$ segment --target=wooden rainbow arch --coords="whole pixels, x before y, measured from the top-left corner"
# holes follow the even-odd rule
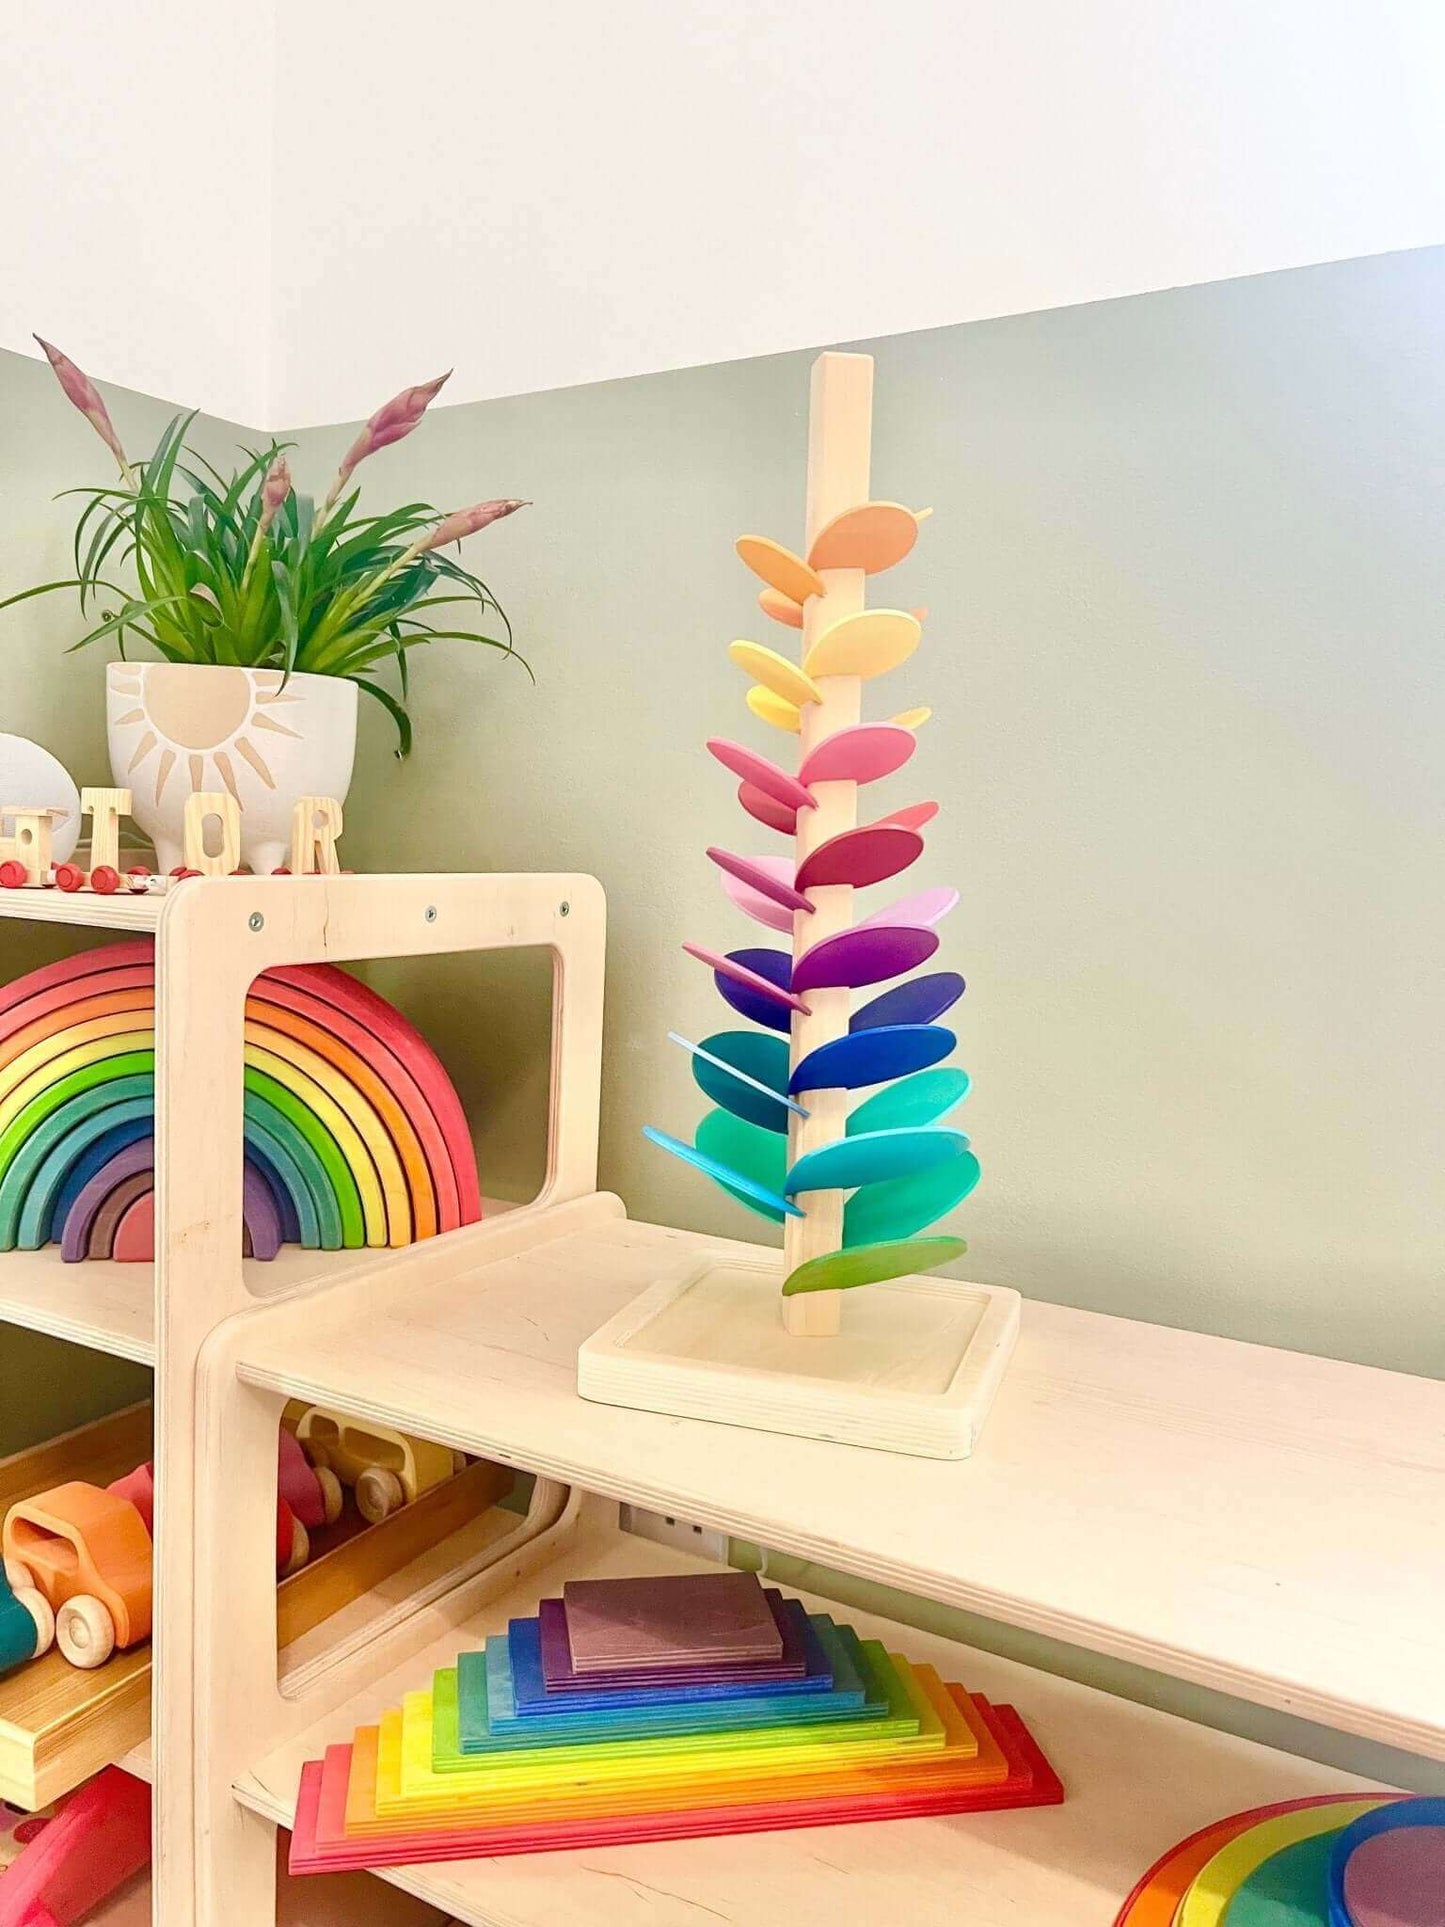
[[[430,1046],[392,1004],[332,965],[266,971],[253,985],[245,1009],[245,1091],[244,1220],[248,1252],[270,1259],[285,1241],[325,1249],[406,1244],[479,1220],[481,1203],[471,1136],[456,1090]],[[0,990],[0,1250],[61,1244],[63,1258],[149,1259],[154,1249],[154,958],[148,940],[100,948],[33,972]]]

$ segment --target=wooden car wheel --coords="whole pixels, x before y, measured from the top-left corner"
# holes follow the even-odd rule
[[[32,1586],[21,1586],[12,1589],[14,1600],[28,1612],[35,1626],[36,1642],[33,1656],[38,1657],[48,1651],[55,1641],[56,1625],[55,1616],[45,1596]]]
[[[293,1523],[293,1531],[290,1555],[281,1569],[280,1577],[289,1577],[303,1569],[307,1563],[310,1555],[310,1544],[308,1531],[298,1517]]]
[[[452,1453],[452,1469],[454,1477],[467,1469],[468,1461],[465,1453],[454,1449]]]
[[[8,1557],[4,1562],[5,1577],[12,1590],[18,1593],[22,1589],[36,1589],[35,1578],[30,1568],[20,1560]]]
[[[405,1503],[405,1491],[399,1478],[393,1473],[382,1468],[372,1467],[361,1474],[356,1483],[355,1490],[357,1505],[362,1517],[370,1524],[379,1524]]]
[[[115,1629],[109,1612],[100,1600],[91,1595],[77,1594],[63,1605],[56,1621],[56,1641],[62,1654],[71,1665],[84,1670],[96,1669],[107,1660],[115,1649]]]
[[[328,1525],[333,1524],[340,1518],[344,1501],[343,1488],[338,1477],[328,1465],[318,1465],[313,1468],[322,1497],[324,1510],[324,1522]]]

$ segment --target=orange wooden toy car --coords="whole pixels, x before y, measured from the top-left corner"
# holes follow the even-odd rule
[[[3,1545],[6,1575],[13,1587],[34,1587],[56,1612],[56,1642],[64,1657],[79,1668],[101,1666],[114,1649],[131,1647],[150,1636],[152,1616],[152,1547],[138,1509],[125,1498],[82,1482],[70,1482],[12,1506],[4,1522]]]

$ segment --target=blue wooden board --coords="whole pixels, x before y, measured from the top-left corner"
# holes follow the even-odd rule
[[[967,1139],[959,1132],[938,1126],[867,1133],[840,1139],[800,1157],[788,1173],[785,1188],[790,1195],[805,1191],[843,1189],[906,1177],[967,1154]]]
[[[850,1113],[846,1126],[848,1135],[936,1123],[947,1115],[968,1096],[972,1082],[968,1073],[959,1068],[947,1067],[923,1071],[899,1081],[867,1098]]]
[[[972,1151],[965,1149],[956,1157],[913,1175],[862,1186],[846,1203],[844,1213],[844,1245],[848,1247],[913,1236],[948,1214],[967,1198],[980,1180],[980,1166]]]
[[[786,1131],[790,1108],[787,1097],[789,1045],[780,1037],[755,1032],[736,1031],[717,1033],[704,1039],[698,1048],[754,1081],[748,1082],[700,1056],[693,1055],[694,1079],[710,1100],[743,1119],[781,1133]],[[756,1084],[766,1085],[767,1091],[757,1090]]]
[[[692,1165],[734,1194],[745,1194],[778,1211],[780,1215],[803,1216],[802,1212],[786,1198],[771,1193],[701,1152],[697,1148],[649,1126],[643,1126],[643,1133],[645,1137],[681,1160]]]
[[[790,1032],[793,1012],[775,1003],[747,985],[714,970],[714,980],[719,993],[729,1005],[747,1019],[786,1035]],[[789,953],[765,947],[752,947],[727,952],[729,958],[786,990],[790,988],[791,960]]]
[[[856,1031],[886,1025],[933,1023],[958,1001],[966,989],[964,977],[954,972],[937,972],[915,978],[891,988],[853,1014],[850,1020],[850,1031]]]
[[[872,1028],[847,1034],[810,1051],[799,1063],[790,1078],[789,1090],[795,1094],[820,1089],[857,1088],[889,1081],[936,1064],[956,1047],[956,1035],[944,1027],[928,1025],[897,1025]]]

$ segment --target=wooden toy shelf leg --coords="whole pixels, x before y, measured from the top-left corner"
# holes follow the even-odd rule
[[[869,499],[873,373],[871,356],[825,352],[812,366],[806,512],[807,546],[836,515]],[[842,1246],[843,1193],[810,1192],[804,1218],[787,1220],[784,1246],[786,1271]],[[825,738],[860,721],[861,682],[852,676],[819,678],[822,702],[803,705],[801,737],[803,755]],[[817,808],[799,812],[796,845],[798,862],[826,840],[856,825],[857,785],[849,781],[816,785]],[[803,657],[825,627],[864,608],[866,577],[861,568],[822,571],[828,592],[804,605]],[[796,1065],[808,1052],[847,1033],[852,993],[845,988],[810,992],[810,1015],[793,1018],[791,1062]],[[844,1135],[849,1104],[845,1090],[809,1092],[807,1119],[791,1117],[789,1131],[789,1162]],[[815,912],[795,916],[794,954],[852,925],[854,890],[840,884],[811,892]],[[783,1299],[784,1327],[794,1335],[833,1335],[841,1329],[842,1292],[823,1291]]]

